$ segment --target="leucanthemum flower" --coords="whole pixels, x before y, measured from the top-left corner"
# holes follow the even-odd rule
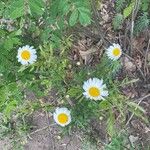
[[[115,43],[109,47],[106,51],[107,56],[111,59],[114,60],[115,60],[119,59],[122,54],[122,50],[120,45],[119,44],[115,44]]]
[[[90,99],[97,100],[102,100],[100,99],[104,100],[104,97],[108,96],[108,91],[106,89],[106,84],[103,84],[103,80],[97,79],[99,78],[95,78],[91,79],[90,77],[90,79],[84,82],[83,87],[83,88],[85,91],[83,94],[85,97]]]
[[[71,122],[71,117],[70,112],[67,108],[63,107],[64,108],[56,108],[55,112],[53,113],[53,117],[56,123],[61,126],[63,127],[67,125]]]
[[[37,58],[36,51],[33,47],[32,45],[31,47],[28,45],[21,47],[18,49],[17,59],[18,57],[18,62],[19,62],[23,65],[33,64],[36,60]]]

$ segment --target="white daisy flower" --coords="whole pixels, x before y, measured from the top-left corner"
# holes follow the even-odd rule
[[[56,108],[55,112],[53,113],[53,117],[55,121],[58,125],[63,126],[63,127],[67,125],[71,122],[71,118],[70,111],[68,109],[63,107],[64,108]]]
[[[18,57],[18,62],[19,62],[23,65],[33,64],[36,60],[37,58],[36,51],[33,47],[32,45],[31,47],[28,45],[21,47],[18,49],[17,59]]]
[[[102,100],[100,99],[104,100],[104,97],[108,96],[108,91],[106,89],[106,84],[103,84],[103,80],[97,79],[99,78],[95,78],[91,79],[90,77],[90,79],[84,82],[83,87],[83,88],[85,91],[83,94],[85,97],[90,99],[97,100]]]
[[[119,59],[122,54],[122,50],[120,45],[119,44],[115,44],[115,43],[107,49],[106,52],[107,55],[110,59],[115,60]]]

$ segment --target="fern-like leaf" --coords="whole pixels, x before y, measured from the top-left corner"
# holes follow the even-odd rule
[[[124,19],[123,20],[123,15],[118,13],[118,15],[117,13],[113,19],[113,26],[114,30],[120,29]]]
[[[142,31],[147,28],[148,28],[148,27],[150,24],[150,19],[148,17],[147,13],[145,13],[141,15],[137,20],[135,24],[134,32],[136,36],[137,35]]]
[[[116,0],[115,3],[116,10],[117,12],[121,12],[123,9],[125,5],[126,0]]]

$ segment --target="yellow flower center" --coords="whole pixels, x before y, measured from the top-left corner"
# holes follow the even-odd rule
[[[24,50],[21,54],[22,59],[27,60],[29,60],[31,56],[30,52],[28,50]]]
[[[64,114],[66,113],[62,113],[58,115],[58,121],[62,124],[66,124],[64,123],[68,122],[68,115]]]
[[[91,87],[89,90],[89,92],[90,96],[95,97],[99,96],[100,94],[100,90],[96,87]]]
[[[121,52],[119,48],[115,48],[113,51],[113,55],[115,56],[119,56]]]

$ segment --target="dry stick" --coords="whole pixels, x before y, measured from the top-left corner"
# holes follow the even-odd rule
[[[96,10],[96,1],[95,0],[91,0],[92,7],[93,9],[93,13],[95,21],[95,24],[98,30],[99,34],[99,35],[104,43],[105,44],[107,42],[109,42],[110,45],[112,43],[104,37],[103,32],[101,29],[101,25],[99,23],[99,15]]]
[[[34,131],[29,134],[30,135],[36,134],[38,132],[45,130],[50,127],[54,126],[56,124],[51,124],[50,126],[46,126],[42,128],[38,129]]]
[[[51,131],[50,126],[51,128],[49,116],[47,111],[45,111],[47,119],[48,125],[49,135],[51,139],[52,150],[55,150],[55,141],[54,143],[51,133]]]
[[[148,58],[148,52],[150,47],[150,36],[149,36],[148,46],[147,46],[146,54],[145,55],[144,71],[146,75],[146,69],[147,69],[147,58]],[[150,34],[149,34],[150,35]]]
[[[135,64],[138,69],[144,80],[145,82],[146,80],[146,78],[144,74],[140,68],[137,64],[134,59],[125,53],[122,53],[127,57]]]
[[[133,43],[132,45],[133,41],[132,43],[133,39],[134,23],[134,19],[135,19],[139,8],[140,0],[136,0],[136,2],[132,12],[131,25],[130,35],[131,47],[131,55],[133,51]]]
[[[150,94],[148,94],[143,97],[139,99],[138,105],[140,105],[141,102],[145,99],[149,97],[150,97]],[[134,115],[134,114],[133,112],[126,124],[126,126],[127,126],[133,117]],[[137,110],[137,107],[134,109]]]
[[[130,43],[130,40],[128,36],[126,35],[128,35],[129,27],[129,21],[127,21],[126,28],[125,29],[124,38],[123,45],[126,50],[127,48],[127,42]],[[120,36],[120,38],[121,38],[121,37]]]

